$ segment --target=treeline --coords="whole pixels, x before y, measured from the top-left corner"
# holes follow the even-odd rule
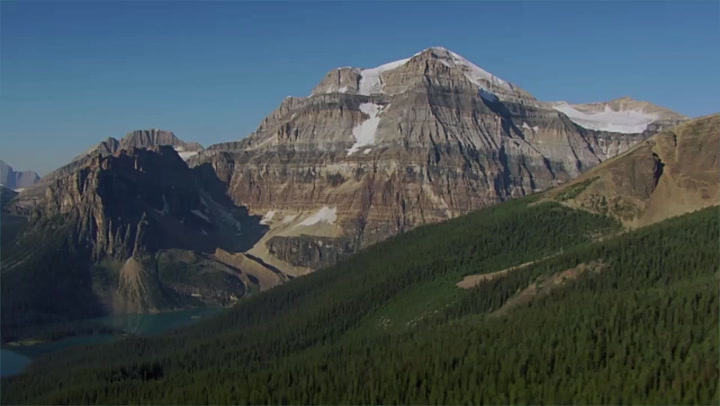
[[[599,242],[592,242],[597,235],[618,231],[618,225],[609,219],[549,203],[527,205],[533,199],[521,199],[438,225],[423,227],[370,248],[340,264],[244,300],[228,314],[159,338],[133,338],[109,345],[48,356],[31,367],[28,374],[2,380],[3,403],[63,404],[68,403],[234,404],[341,403],[708,403],[717,401],[718,363],[718,228],[717,207]],[[365,320],[372,317],[407,290],[442,280],[455,281],[470,273],[491,272],[555,254],[562,253],[467,292],[461,291],[451,304],[401,334],[381,334],[359,339],[345,340]],[[603,271],[590,272],[543,297],[539,297],[504,314],[493,313],[511,297],[539,278],[594,261],[604,264]]]

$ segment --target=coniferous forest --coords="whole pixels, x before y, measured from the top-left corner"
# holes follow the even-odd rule
[[[129,337],[112,343],[51,354],[33,363],[25,374],[2,380],[2,402],[6,404],[426,404],[626,404],[716,404],[719,400],[718,264],[720,260],[718,207],[707,209],[630,232],[611,219],[530,197],[492,207],[440,224],[424,226],[371,247],[338,264],[245,299],[221,316],[154,338]],[[527,265],[492,276],[468,291],[454,286],[467,275],[496,273],[521,264]]]

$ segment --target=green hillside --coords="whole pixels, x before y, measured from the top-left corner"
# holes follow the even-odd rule
[[[337,265],[287,283],[262,294],[245,298],[232,310],[215,319],[157,338],[129,338],[110,344],[50,355],[33,364],[26,374],[1,380],[3,404],[130,403],[167,404],[320,404],[593,403],[718,403],[718,242],[720,226],[716,206],[625,234],[614,220],[531,197],[489,208],[440,224],[421,227],[371,247]],[[468,275],[493,273],[528,262],[534,263],[502,274],[467,291],[454,285]]]

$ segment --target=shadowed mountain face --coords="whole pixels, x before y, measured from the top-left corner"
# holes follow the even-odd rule
[[[202,150],[202,146],[197,143],[184,141],[175,136],[172,132],[158,129],[151,129],[147,130],[138,130],[130,132],[120,140],[110,137],[97,144],[82,154],[76,157],[69,163],[51,172],[44,177],[35,185],[24,190],[17,202],[16,206],[28,209],[42,199],[48,185],[57,180],[74,173],[89,165],[99,156],[103,157],[115,154],[122,150],[127,150],[133,148],[149,148],[159,146],[171,146],[185,160]]]
[[[4,162],[0,160],[0,185],[10,190],[23,189],[27,188],[37,183],[40,179],[39,175],[32,171],[16,171]]]
[[[720,185],[718,174],[720,163],[720,114],[692,120],[649,138],[622,155],[608,161],[560,188],[553,190],[549,195],[565,204],[599,213],[612,215],[630,227],[638,227],[654,223],[670,217],[716,205],[720,202]]]
[[[189,160],[190,165],[211,164],[235,203],[245,205],[253,213],[263,216],[272,229],[251,252],[289,273],[301,273],[330,264],[359,249],[422,224],[435,222],[564,183],[653,134],[664,125],[652,120],[632,123],[636,133],[599,131],[583,127],[550,103],[539,101],[524,90],[485,71],[447,49],[435,47],[402,60],[371,69],[341,68],[329,72],[308,98],[289,97],[245,140],[214,145]]]
[[[3,221],[3,243],[3,278],[2,307],[3,335],[31,324],[113,313],[130,313],[165,310],[207,305],[228,305],[252,290],[269,288],[286,279],[271,268],[241,254],[259,240],[267,228],[242,207],[235,206],[227,197],[213,172],[202,166],[190,169],[171,146],[145,148],[132,147],[107,156],[97,155],[76,171],[66,175],[61,175],[46,184],[42,198],[29,210],[17,206],[17,199],[6,204],[7,213],[23,213],[28,215],[27,226],[21,221],[11,235]]]

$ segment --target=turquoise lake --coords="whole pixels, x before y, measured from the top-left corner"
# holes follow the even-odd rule
[[[205,308],[159,313],[111,316],[94,319],[112,327],[122,330],[130,335],[150,336],[162,333],[191,324],[207,317],[219,314],[224,309],[218,308]],[[0,376],[4,377],[20,373],[25,367],[31,363],[33,358],[45,354],[62,350],[66,348],[82,345],[98,344],[118,339],[117,335],[84,335],[70,337],[57,341],[37,344],[29,346],[7,347],[0,349]]]

